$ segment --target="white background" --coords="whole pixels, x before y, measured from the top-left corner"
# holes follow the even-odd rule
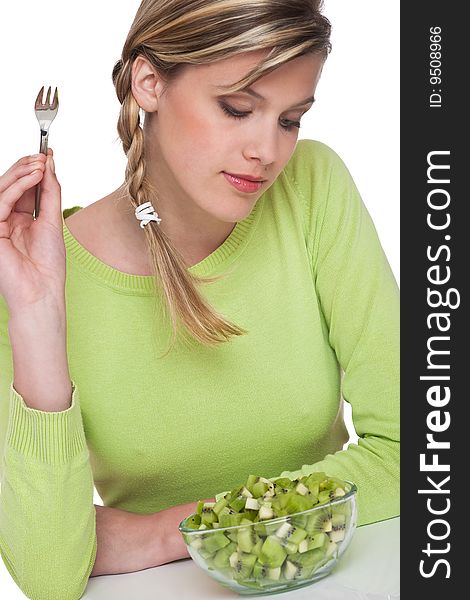
[[[0,110],[2,142],[0,146],[0,174],[21,157],[39,151],[39,131],[33,108],[35,98],[42,85],[58,87],[60,95],[59,113],[51,128],[49,142],[55,153],[56,171],[62,187],[62,207],[89,205],[122,184],[126,160],[115,129],[120,106],[111,80],[112,67],[119,58],[125,38],[139,4],[139,0],[83,0],[73,3],[48,0],[47,4],[30,0],[16,3],[3,2],[0,9]],[[299,138],[319,139],[333,148],[343,159],[351,172],[375,224],[383,247],[398,282],[400,273],[399,232],[399,3],[382,3],[375,0],[325,0],[324,12],[333,24],[332,38],[333,50],[326,63],[317,89],[315,105],[303,119]],[[0,560],[0,597],[4,600],[25,599],[21,593]],[[348,425],[354,441],[354,432],[347,411]],[[96,494],[95,503],[102,503]]]

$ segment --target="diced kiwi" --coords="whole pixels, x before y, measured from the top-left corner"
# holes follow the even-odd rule
[[[230,563],[232,567],[234,576],[238,580],[243,580],[249,578],[253,570],[253,568],[257,560],[257,556],[249,553],[237,552],[235,561],[233,558],[233,554]]]
[[[245,506],[247,498],[244,496],[240,494],[240,495],[230,501],[228,505],[234,510],[238,512],[239,511],[246,507]]]
[[[256,481],[258,482],[254,483],[251,489],[254,498],[259,498],[264,495],[267,490],[269,489],[266,483],[265,483],[261,481]]]
[[[223,532],[219,532],[207,536],[205,540],[205,548],[208,552],[212,553],[234,542],[230,542],[230,540],[225,536]]]
[[[279,538],[298,545],[307,535],[306,531],[287,522],[284,522],[279,528],[276,532],[276,536]]]
[[[309,550],[312,550],[317,548],[321,548],[330,542],[329,541],[328,534],[322,532],[312,536],[308,536],[303,540],[299,543],[298,550],[299,553],[303,553]]]
[[[248,489],[252,494],[252,487],[259,479],[260,478],[254,475],[249,475],[249,476],[246,483],[245,484],[246,489]]]
[[[324,473],[313,473],[294,480],[279,478],[273,481],[260,476],[250,475],[245,483],[224,494],[217,502],[198,502],[196,512],[186,520],[186,526],[191,529],[208,531],[193,537],[189,534],[185,538],[192,549],[206,561],[208,569],[217,570],[234,579],[243,586],[261,589],[294,579],[307,579],[316,570],[334,558],[343,539],[351,517],[351,507],[349,502],[334,502],[324,507],[320,506],[346,494],[349,488],[346,483],[337,478],[329,477]],[[289,517],[282,522],[272,520],[284,516]],[[316,506],[320,507],[311,513],[305,512]],[[209,530],[220,529],[214,533]]]
[[[209,525],[218,520],[216,513],[214,513],[211,506],[206,506],[207,504],[202,508],[201,519],[202,524]],[[215,502],[214,505],[215,507]]]
[[[274,536],[268,536],[263,543],[259,557],[259,561],[271,568],[275,568],[281,566],[285,559],[287,554],[281,544],[279,539]]]
[[[332,528],[329,534],[330,540],[334,542],[338,542],[343,540],[345,536],[346,524],[346,519],[345,515],[341,514],[334,514],[331,521],[332,523]]]
[[[325,509],[321,509],[317,510],[310,515],[306,528],[307,533],[312,534],[323,532],[328,532],[332,530],[332,513],[331,508],[326,507]]]
[[[198,529],[198,528],[201,524],[201,518],[200,514],[196,513],[190,517],[187,521],[186,523],[187,527],[194,529]]]
[[[237,546],[235,542],[230,542],[230,543],[216,552],[212,560],[212,567],[219,569],[225,569],[230,568],[230,564],[229,559],[231,554],[235,551]]]
[[[242,551],[246,553],[251,553],[252,549],[257,543],[261,539],[254,530],[253,525],[245,528],[240,529],[238,533],[238,548]]]
[[[212,510],[217,516],[220,512],[220,511],[228,505],[228,500],[224,498],[221,498],[214,506]]]

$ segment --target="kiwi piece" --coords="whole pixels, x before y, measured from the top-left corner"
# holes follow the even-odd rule
[[[249,554],[260,539],[252,526],[244,528],[240,529],[238,533],[238,548],[242,551]]]
[[[232,541],[233,541],[236,543],[238,543],[238,533],[234,530],[229,530],[225,532],[226,537]]]
[[[280,579],[281,573],[281,567],[276,567],[278,568],[269,568],[267,571],[267,579],[275,581]]]
[[[250,491],[250,493],[253,493],[252,488],[252,487],[259,479],[257,476],[253,475],[249,475],[249,476],[244,486],[246,489]]]
[[[280,541],[283,546],[288,556],[289,555],[294,554],[298,552],[298,545],[294,543],[287,541]]]
[[[208,551],[205,547],[201,547],[201,548],[196,551],[200,554],[200,556],[203,558],[208,562],[211,560],[214,555],[214,552]]]
[[[209,534],[205,540],[204,547],[209,553],[213,553],[228,545],[232,542],[226,537],[222,531],[210,534]]]
[[[297,485],[295,489],[295,491],[299,494],[304,496],[309,493],[309,488],[303,484],[301,480]]]
[[[329,534],[330,540],[337,543],[343,540],[345,536],[346,524],[346,519],[345,515],[339,513],[335,513],[332,517],[332,528]]]
[[[254,554],[259,557],[259,556],[261,553],[262,546],[263,544],[263,540],[262,538],[258,538],[258,540],[254,546],[252,548],[251,553]]]
[[[257,511],[250,510],[246,510],[241,513],[243,516],[243,520],[246,521],[250,521],[250,523],[253,523],[257,515]]]
[[[333,555],[337,556],[338,544],[333,541],[330,539],[325,551],[325,559],[330,559]]]
[[[266,578],[269,567],[261,562],[258,558],[254,565],[252,573],[253,577],[258,580]]]
[[[231,555],[236,550],[237,546],[235,542],[229,542],[229,544],[222,548],[217,551],[216,552],[212,560],[212,566],[217,569],[226,569],[230,568],[230,564],[229,559]]]
[[[308,515],[304,514],[299,514],[301,515],[293,516],[290,520],[291,524],[301,528],[304,530],[308,522]]]
[[[267,526],[263,523],[261,523],[257,522],[253,527],[256,533],[261,536],[266,537],[270,534],[269,533]]]
[[[227,499],[223,497],[217,502],[216,503],[212,509],[215,514],[218,515],[220,515],[219,514],[223,508],[227,507],[228,503],[228,501]]]
[[[325,552],[321,549],[314,549],[301,554],[290,555],[288,561],[293,565],[297,567],[296,577],[301,578],[308,578],[316,568],[318,568],[325,559]]]
[[[280,567],[284,561],[287,555],[286,551],[282,546],[279,539],[275,536],[268,536],[263,543],[259,557],[261,563],[271,568]]]
[[[188,528],[194,529],[198,529],[201,524],[201,518],[200,514],[196,513],[187,519],[186,524]]]
[[[299,553],[303,553],[317,548],[322,548],[326,546],[329,542],[328,534],[322,532],[312,536],[308,536],[303,540],[299,543],[298,550]]]
[[[336,477],[328,477],[327,480],[327,488],[336,490],[338,489],[342,489],[345,493],[345,482],[342,480]],[[341,494],[339,495],[343,495],[345,494]]]
[[[298,545],[301,541],[307,537],[307,533],[304,529],[297,527],[290,523],[285,522],[278,528],[275,534],[279,539]]]
[[[324,532],[328,532],[332,530],[332,513],[330,508],[316,510],[313,514],[309,515],[309,521],[306,527],[307,532],[312,535],[318,533]]]
[[[267,484],[265,482],[261,481],[256,481],[258,482],[254,483],[251,489],[254,498],[259,498],[263,496],[267,491],[269,488]]]
[[[209,525],[218,520],[217,516],[212,509],[212,507],[208,506],[205,505],[202,510],[201,517],[201,524]],[[215,507],[215,502],[214,505]]]
[[[318,497],[318,502],[319,504],[323,504],[329,502],[334,498],[335,498],[335,493],[334,489],[326,489],[324,490],[319,492]]]
[[[230,514],[225,514],[221,515],[219,519],[219,523],[221,527],[230,527],[240,525],[241,521],[244,517],[244,513],[232,513]]]
[[[287,559],[283,567],[283,575],[284,579],[288,580],[292,580],[299,576],[301,572],[296,564],[292,563]]]
[[[270,567],[267,565],[263,564],[258,560],[254,565],[252,573],[252,577],[255,581],[250,584],[250,587],[257,587],[262,589],[264,585],[265,586],[270,584],[274,580],[279,579],[282,571],[281,567]]]
[[[238,551],[235,556],[232,554],[229,560],[232,567],[233,573],[234,578],[238,580],[245,580],[249,578],[252,573],[254,565],[257,561],[257,556],[253,554]]]
[[[244,496],[240,494],[240,495],[236,497],[232,500],[229,502],[228,506],[237,512],[238,512],[244,509],[247,498]]]
[[[292,513],[300,512],[311,509],[313,505],[312,501],[308,497],[295,494],[290,495],[286,493],[286,497],[289,496],[285,508],[289,511],[290,515]]]
[[[259,519],[262,520],[268,520],[273,518],[274,516],[274,512],[272,508],[272,506],[270,502],[264,502],[261,506],[259,510]]]

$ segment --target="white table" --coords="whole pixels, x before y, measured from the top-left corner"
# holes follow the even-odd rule
[[[395,518],[374,524],[361,527],[356,530],[350,545],[343,555],[332,573],[325,578],[309,586],[281,594],[261,596],[261,598],[300,600],[396,600],[400,597],[399,578],[400,556],[399,552],[400,530],[400,518]],[[190,558],[134,573],[94,577],[90,579],[82,600],[173,600],[224,600],[250,598],[249,596],[241,596],[223,587],[204,573]]]

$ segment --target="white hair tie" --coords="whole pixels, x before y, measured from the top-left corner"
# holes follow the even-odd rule
[[[154,221],[160,224],[162,219],[159,218],[150,201],[140,205],[135,209],[135,215],[137,219],[141,221],[140,225],[141,229],[151,221]]]

